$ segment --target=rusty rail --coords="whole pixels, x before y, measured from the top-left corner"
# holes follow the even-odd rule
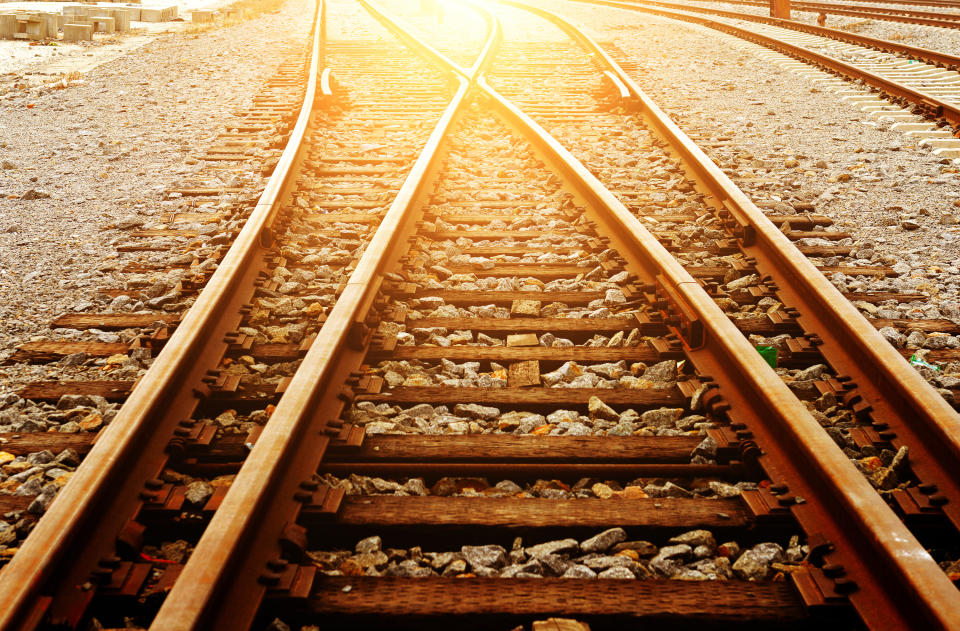
[[[791,9],[799,11],[856,17],[944,28],[960,28],[960,14],[948,14],[925,11],[919,11],[900,9],[889,9],[878,7],[859,7],[855,5],[845,5],[829,3],[805,2],[792,2]],[[725,3],[767,7],[770,3],[760,0],[721,0]]]
[[[837,40],[889,53],[907,56],[914,59],[952,70],[960,70],[960,57],[933,50],[866,36],[851,32],[772,17],[698,6],[650,0],[644,0],[643,4],[698,13],[704,13],[770,25]]]
[[[809,330],[819,331],[824,342],[820,350],[842,374],[853,376],[848,400],[855,401],[860,397],[869,404],[861,413],[870,414],[876,428],[892,432],[899,439],[895,445],[908,444],[911,451],[911,465],[921,478],[935,483],[944,502],[937,502],[955,525],[960,524],[960,490],[951,471],[960,470],[960,417],[877,332],[865,319],[790,242],[682,130],[678,127],[644,94],[633,80],[596,43],[590,42],[590,50],[628,86],[640,103],[646,119],[680,156],[694,180],[728,210],[738,222],[752,228],[741,240],[747,252],[756,258],[758,269],[773,276],[785,304],[800,305],[799,321]],[[897,568],[901,578],[913,584],[914,595],[923,602],[928,615],[941,616],[959,599],[955,588],[940,581],[941,588],[935,596],[908,569]],[[522,7],[548,18],[569,33],[575,34],[576,28],[549,12],[511,0],[498,0],[503,3]],[[899,564],[892,549],[886,551],[881,548],[874,553],[885,556],[891,570]],[[584,0],[596,4],[622,4],[598,0]],[[860,609],[869,613],[874,604],[867,604]],[[587,36],[579,33],[576,38],[586,42]]]
[[[823,552],[832,563],[842,559],[849,576],[833,576],[835,593],[855,592],[850,597],[871,626],[909,625],[921,617],[933,628],[956,628],[949,611],[959,596],[938,567],[795,397],[696,282],[623,205],[590,172],[531,119],[491,88],[481,74],[475,83],[496,110],[534,143],[583,200],[598,212],[604,232],[648,283],[661,284],[687,323],[675,331],[683,337],[699,368],[708,370],[727,399],[767,451],[756,458],[774,477],[792,481],[791,492],[808,499],[790,508],[808,532],[818,532],[837,547]],[[328,442],[322,431],[350,362],[363,352],[363,319],[379,285],[378,272],[397,254],[398,244],[411,228],[403,220],[421,190],[420,176],[425,176],[443,134],[439,127],[399,197],[291,385],[155,621],[154,629],[234,628],[251,617],[270,580],[277,580],[287,565],[282,556],[280,540],[305,536],[290,524],[298,509],[294,494],[299,480],[309,480]],[[468,89],[461,70],[407,32],[405,38],[424,54],[461,76],[460,98]],[[406,32],[396,22],[363,3],[395,32]],[[647,111],[661,114],[638,94]],[[444,117],[448,125],[454,116],[451,109]],[[277,473],[276,462],[284,462],[283,473]]]
[[[576,0],[574,1],[654,14],[669,18],[690,22],[718,30],[778,51],[805,62],[813,64],[827,71],[867,85],[894,98],[901,99],[910,103],[930,117],[942,120],[956,127],[960,126],[960,108],[935,96],[903,85],[886,78],[853,65],[814,51],[739,27],[703,17],[612,0]]]
[[[821,350],[841,373],[852,377],[849,399],[859,394],[868,408],[862,412],[871,416],[878,431],[891,431],[899,442],[910,445],[912,467],[923,480],[937,485],[940,494],[950,499],[940,507],[956,527],[960,528],[960,486],[953,472],[960,470],[960,416],[877,332],[874,328],[790,242],[707,156],[647,98],[643,97],[643,109],[654,114],[651,119],[655,128],[683,158],[698,183],[737,218],[753,227],[754,239],[744,244],[751,255],[758,259],[759,268],[776,279],[779,293],[785,297],[785,304],[796,304],[802,313],[798,319],[809,330],[817,331],[823,341]],[[636,94],[643,94],[634,81],[617,65],[616,73]],[[578,0],[622,8],[633,8],[628,5],[608,0]],[[604,60],[616,64],[606,54]]]
[[[166,458],[165,448],[182,418],[188,418],[199,397],[187,384],[199,384],[206,371],[215,367],[227,346],[223,334],[238,327],[241,305],[250,298],[241,291],[252,286],[264,248],[271,240],[271,226],[276,216],[277,202],[287,194],[300,159],[299,149],[314,105],[319,71],[320,15],[323,3],[319,0],[314,17],[312,50],[306,93],[294,131],[253,212],[203,291],[109,427],[101,434],[85,460],[59,494],[12,561],[0,572],[0,629],[31,629],[37,624],[49,605],[50,590],[71,590],[84,583],[100,560],[113,556],[116,543],[112,535],[121,532],[143,501],[144,482],[157,476]]]
[[[802,304],[799,320],[828,339],[822,350],[848,374],[863,376],[857,381],[865,398],[874,383],[879,395],[868,399],[879,407],[896,407],[901,419],[922,416],[926,422],[916,424],[915,431],[939,433],[940,444],[920,443],[932,452],[923,461],[951,491],[955,481],[948,475],[960,462],[960,417],[879,335],[873,328],[675,123],[653,102],[604,50],[570,23],[545,10],[513,0],[497,0],[541,15],[581,42],[631,89],[648,123],[681,158],[692,178],[731,213],[745,231],[740,241],[753,247],[759,269],[782,276],[787,304]],[[960,622],[949,613],[960,603],[960,595],[902,523],[854,467],[818,424],[784,413],[786,401],[772,397],[760,419],[771,440],[758,443],[766,450],[778,450],[774,469],[806,461],[816,472],[816,491],[844,515],[840,522],[857,524],[864,531],[858,536],[836,525],[837,516],[802,507],[793,509],[800,523],[817,531],[833,530],[852,550],[860,550],[858,557],[844,562],[860,589],[849,597],[871,628],[892,628],[897,618],[908,627],[921,610],[929,624],[944,628],[960,628]],[[725,359],[717,362],[715,375],[732,372],[738,361],[736,353],[747,354],[746,348],[735,352],[736,343],[725,340],[731,346],[710,356]],[[711,305],[698,305],[695,290],[684,296],[707,328],[715,326]],[[708,340],[729,334],[720,326],[705,335]],[[856,349],[858,355],[835,357],[848,348]],[[629,230],[647,232],[635,219]],[[677,281],[677,289],[693,288],[689,282]],[[893,602],[907,590],[911,597]],[[754,374],[770,372],[758,365]],[[770,397],[779,389],[770,382]],[[885,583],[889,576],[896,576],[896,582]],[[872,362],[865,365],[851,365],[855,361]],[[921,555],[927,559],[914,565]],[[887,402],[881,394],[895,400]],[[520,119],[519,109],[512,114]]]
[[[431,48],[417,50],[433,61],[442,59],[459,86],[404,183],[268,423],[153,622],[152,629],[237,629],[249,626],[282,558],[279,541],[291,535],[290,526],[302,504],[294,498],[298,483],[310,479],[330,442],[326,429],[332,428],[336,415],[322,416],[334,406],[349,375],[350,356],[361,360],[371,333],[364,322],[382,282],[382,273],[400,258],[421,211],[415,203],[431,180],[447,132],[461,114],[471,91],[470,79],[487,64],[499,38],[499,30],[492,28],[486,44],[473,68],[465,70]]]

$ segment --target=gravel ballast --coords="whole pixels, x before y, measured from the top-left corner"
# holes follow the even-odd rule
[[[115,243],[124,237],[109,227],[138,216],[149,222],[150,217],[179,208],[183,200],[163,200],[164,192],[205,167],[190,158],[212,143],[232,116],[251,107],[253,98],[281,63],[302,46],[311,27],[312,4],[303,0],[291,0],[280,10],[236,25],[195,34],[172,33],[158,38],[126,56],[97,67],[66,89],[27,90],[5,101],[0,127],[0,146],[3,158],[0,196],[0,360],[18,344],[49,333],[49,323],[61,313],[83,310],[96,288],[121,282],[123,275],[115,264]],[[0,371],[0,390],[8,373]]]

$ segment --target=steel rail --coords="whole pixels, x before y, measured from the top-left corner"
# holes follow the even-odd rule
[[[811,63],[831,72],[865,84],[892,97],[910,102],[930,117],[941,119],[956,127],[960,127],[960,107],[927,93],[903,85],[882,76],[801,46],[796,45],[740,27],[703,17],[613,0],[572,0],[626,10],[638,11],[689,22],[715,29],[778,51],[807,63]]]
[[[747,197],[639,87],[605,51],[573,25],[551,12],[514,0],[496,0],[542,16],[585,45],[591,53],[626,84],[640,104],[645,119],[681,158],[696,182],[734,215],[746,232],[742,241],[756,252],[761,272],[778,272],[785,304],[801,304],[800,322],[834,343],[829,345],[839,370],[864,377],[858,381],[865,399],[874,385],[877,396],[868,398],[877,409],[896,408],[900,418],[920,417],[924,422],[912,424],[918,440],[933,434],[947,448],[939,450],[925,440],[916,451],[928,450],[919,468],[911,450],[911,461],[920,473],[937,472],[948,489],[955,485],[948,472],[960,470],[960,417],[890,346],[865,319],[790,242]],[[856,580],[862,589],[849,596],[871,628],[897,628],[893,621],[899,618],[905,628],[916,624],[918,615],[935,628],[959,629],[960,594],[902,523],[848,459],[818,425],[779,407],[787,403],[777,396],[777,384],[762,384],[769,387],[765,424],[776,418],[770,429],[788,441],[778,445],[805,465],[800,475],[813,473],[819,484],[816,491],[829,498],[844,520],[823,513],[812,517],[818,526],[826,527],[825,518],[852,550],[860,550]],[[744,337],[715,322],[718,316],[735,329],[712,302],[699,314],[705,325],[718,328],[706,338],[722,337],[728,352],[720,372],[738,360],[735,353],[750,354]],[[610,207],[629,217],[629,211],[585,169],[584,179],[592,185],[592,194],[606,196]],[[676,278],[675,283],[692,306],[703,299],[698,284]],[[757,365],[754,373],[740,375],[752,387],[769,368]],[[499,104],[520,122],[526,116],[500,96]],[[638,220],[625,222],[621,228],[650,235]],[[851,358],[839,352],[846,348],[857,349],[856,360],[870,363],[850,366]],[[840,522],[862,526],[864,538],[850,533]],[[801,524],[811,518],[802,507],[793,509]],[[557,145],[550,148],[559,155],[566,151]],[[773,443],[759,443],[767,450]],[[537,125],[527,118],[525,125]]]
[[[757,456],[772,478],[789,480],[794,491],[809,500],[791,505],[792,512],[808,532],[816,532],[837,544],[838,551],[824,553],[825,559],[843,558],[853,579],[835,578],[835,595],[856,590],[850,597],[873,628],[894,625],[906,627],[920,619],[932,628],[958,628],[949,611],[940,607],[943,601],[958,598],[955,590],[930,557],[814,419],[694,279],[669,254],[629,211],[577,160],[525,114],[491,88],[481,74],[476,83],[503,118],[529,138],[580,197],[599,214],[599,224],[631,266],[664,287],[688,321],[703,326],[703,339],[687,350],[700,369],[707,367],[739,418],[746,418],[768,453]],[[306,437],[292,424],[268,426],[275,433],[287,433],[263,447],[264,453],[303,473],[310,472],[293,461],[319,461],[315,453],[305,454],[309,449],[294,450],[290,443]],[[257,546],[243,552],[260,558],[244,565],[248,571],[234,574],[243,580],[229,601],[222,600],[217,625],[232,618],[231,606],[244,606],[253,588],[249,569],[263,568],[261,554]],[[303,385],[316,390],[318,382],[336,388],[332,355],[336,348],[328,343],[314,373],[320,380]],[[191,562],[201,590],[208,593],[214,582],[222,585],[227,579],[216,571],[205,573],[195,550]],[[264,495],[244,493],[236,483],[228,495],[237,513],[245,516],[248,505],[253,505]],[[345,319],[326,332],[338,341],[363,313],[353,308]],[[169,596],[162,611],[183,607],[192,581],[182,583],[180,592]],[[269,514],[268,540],[278,532],[278,526],[287,515]],[[273,471],[273,461],[255,482],[262,492]],[[206,560],[221,560],[225,553],[216,551],[217,543],[210,543]],[[880,583],[895,578],[898,594],[887,593]],[[226,521],[231,512],[222,508],[213,519]],[[179,626],[160,625],[155,628],[190,628],[192,617]],[[204,536],[209,542],[219,534],[209,527]],[[311,403],[310,397],[299,391],[302,405]],[[278,491],[272,502],[289,502]],[[277,559],[272,566],[275,570],[286,566]],[[376,290],[375,283],[365,291]]]
[[[792,8],[803,11],[820,12],[848,11],[854,13],[866,13],[880,16],[884,19],[889,16],[914,17],[936,21],[945,21],[952,22],[960,20],[960,14],[941,13],[930,11],[877,7],[860,7],[853,5],[846,5],[835,3],[809,2],[804,1],[791,4]],[[738,4],[743,3],[754,2],[762,6],[770,6],[758,0],[734,0]]]
[[[0,630],[30,629],[40,622],[48,603],[47,583],[51,581],[72,590],[87,581],[98,560],[115,555],[115,537],[143,500],[138,494],[144,489],[144,483],[158,474],[166,457],[164,450],[180,420],[187,418],[198,397],[188,385],[200,383],[206,370],[217,367],[204,359],[221,356],[227,345],[222,336],[239,324],[239,308],[250,296],[240,296],[242,287],[252,286],[256,258],[271,238],[271,225],[276,215],[276,201],[286,194],[315,99],[319,70],[320,14],[323,2],[319,0],[314,16],[313,37],[307,88],[295,127],[274,171],[251,215],[199,296],[146,374],[139,381],[112,423],[100,434],[94,446],[8,565],[0,573]],[[238,312],[232,321],[228,314]]]
[[[909,56],[914,59],[952,70],[960,70],[960,57],[933,50],[866,36],[846,31],[789,20],[760,15],[689,5],[651,0],[642,0],[644,4],[699,13],[704,13],[770,25],[846,42],[885,52]]]
[[[653,124],[683,158],[698,183],[741,222],[752,227],[755,238],[743,243],[745,251],[758,260],[758,271],[774,278],[783,303],[800,309],[798,320],[807,331],[816,331],[823,343],[820,349],[840,375],[852,377],[845,398],[852,403],[860,399],[861,412],[869,415],[878,431],[891,432],[890,438],[895,446],[908,445],[911,467],[923,483],[936,485],[925,490],[940,497],[935,501],[955,527],[960,528],[960,481],[955,474],[960,468],[960,416],[880,335],[876,328],[869,323],[789,240],[695,144],[648,99],[642,97],[644,110],[652,113]],[[632,91],[642,95],[641,88],[617,65],[615,72]],[[630,9],[631,5],[607,0],[576,0],[582,2]],[[604,52],[601,57],[615,64]]]
[[[499,30],[492,28],[479,58],[470,70],[463,69],[432,48],[417,51],[450,70],[460,87],[446,108],[308,352],[179,577],[151,625],[153,630],[222,629],[231,631],[248,627],[283,558],[280,543],[286,524],[292,524],[302,503],[294,498],[299,482],[310,479],[330,442],[325,430],[336,415],[323,416],[325,398],[337,397],[349,375],[351,362],[342,360],[351,357],[361,360],[369,333],[364,322],[379,289],[384,270],[401,258],[420,212],[417,202],[435,170],[446,135],[463,111],[472,91],[471,78],[486,66],[499,39]],[[250,547],[251,540],[263,544]]]
[[[960,4],[954,0],[849,0],[853,2],[858,2],[880,4],[889,4],[902,5],[943,7],[960,9]],[[722,2],[725,0],[701,0],[712,2]]]
[[[960,9],[960,4],[954,0],[849,0],[855,2],[882,4],[908,5],[915,6],[935,6]],[[701,0],[712,2],[722,2],[725,0]]]
[[[830,14],[881,20],[944,28],[960,28],[960,14],[946,14],[924,11],[901,10],[876,7],[861,7],[809,2],[791,2],[791,9],[803,12]],[[721,0],[725,3],[767,7],[769,3],[758,0]]]

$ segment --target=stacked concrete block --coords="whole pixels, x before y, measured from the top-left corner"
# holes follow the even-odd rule
[[[0,39],[14,39],[18,31],[18,22],[16,14],[0,14]]]
[[[93,28],[93,24],[78,24],[66,23],[63,28],[63,41],[67,42],[82,41],[92,41]]]
[[[116,32],[124,32],[129,30],[131,21],[130,12],[128,9],[120,8],[113,8],[109,9],[102,9],[98,12],[103,15],[111,17],[114,19],[114,24]]]
[[[55,38],[60,29],[60,25],[57,14],[47,13],[36,13],[35,16],[42,20],[45,24],[46,37]]]
[[[194,10],[191,15],[191,21],[194,23],[208,23],[213,21],[213,11],[207,10]]]
[[[152,8],[142,7],[140,10],[140,21],[147,22],[161,22],[175,20],[178,16],[178,6],[170,6],[161,8]]]
[[[160,22],[164,21],[164,17],[163,10],[159,8],[149,8],[143,7],[140,11],[140,21],[147,22]]]
[[[40,40],[47,38],[48,34],[47,29],[47,22],[39,16],[29,15],[31,16],[18,16],[19,28],[15,38],[21,39]]]
[[[113,17],[103,16],[90,16],[90,19],[96,32],[103,32],[109,34],[115,33],[115,22]]]

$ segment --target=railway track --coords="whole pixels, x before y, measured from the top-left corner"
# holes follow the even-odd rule
[[[916,113],[932,120],[939,126],[959,126],[960,120],[956,83],[960,76],[955,69],[956,57],[848,34],[839,42],[831,29],[821,29],[784,21],[779,22],[754,19],[731,12],[720,13],[706,8],[655,2],[640,4],[618,2],[614,0],[581,0],[588,3],[652,14],[702,25],[763,46],[850,81],[856,81],[887,96],[890,102],[877,101],[879,115],[895,120],[902,119],[913,121],[912,114]],[[939,134],[935,128],[923,129],[937,148],[954,149],[952,133],[944,130]],[[718,18],[707,18],[697,13],[716,13]],[[945,157],[953,157],[952,151],[945,151]],[[846,93],[846,97],[855,98],[856,93]],[[923,59],[926,63],[915,63],[913,59]]]
[[[262,628],[268,625],[399,626],[507,624],[549,615],[586,616],[600,629],[639,617],[685,624],[831,626],[952,628],[958,594],[936,562],[956,561],[948,544],[957,524],[957,415],[791,243],[828,222],[816,216],[792,217],[780,231],[643,95],[603,49],[554,15],[512,12],[503,33],[496,17],[447,10],[464,35],[453,41],[423,16],[411,16],[436,49],[377,7],[361,3],[393,35],[387,35],[350,2],[331,2],[327,19],[359,25],[325,43],[327,72],[321,73],[321,26],[316,31],[303,109],[268,187],[221,263],[118,414],[0,577],[0,628],[20,629],[125,624],[161,629]],[[517,32],[560,27],[571,39],[530,43]],[[777,357],[777,372],[755,350],[758,341]],[[883,274],[885,269],[843,269],[844,274]]]
[[[804,2],[791,2],[791,10],[829,15],[840,15],[865,19],[889,21],[944,28],[960,28],[960,14],[947,11],[930,11],[874,6],[869,7],[834,3]],[[732,0],[728,3],[753,6],[769,6],[769,4],[758,0]]]
[[[852,44],[862,47],[903,56],[910,60],[920,61],[941,68],[956,70],[960,67],[960,57],[933,50],[866,36],[849,31],[824,27],[791,20],[787,20],[761,15],[694,5],[690,4],[658,2],[645,2],[648,4],[666,8],[699,13],[707,13],[738,20],[775,26]]]
[[[906,0],[902,1],[898,0],[854,0],[852,1],[874,4],[890,4],[910,6],[927,6],[942,7],[952,9],[960,8],[960,4],[952,0]]]

